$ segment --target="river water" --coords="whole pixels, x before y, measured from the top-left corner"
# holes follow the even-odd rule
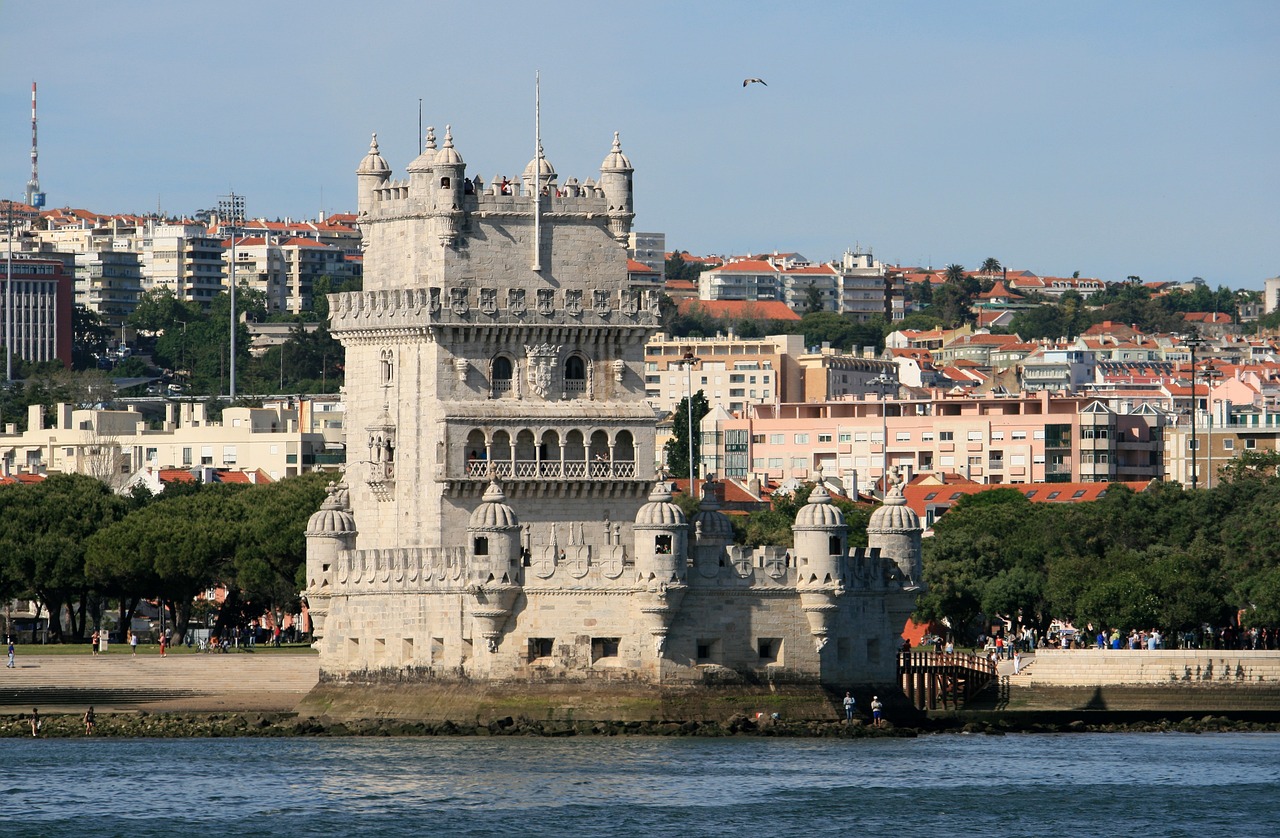
[[[816,836],[1144,836],[1274,836],[1280,833],[1280,734],[1123,734],[936,735],[912,739],[812,740],[748,738],[434,738],[102,740],[0,740],[0,834],[7,836],[116,836],[170,838],[239,835],[518,836]]]

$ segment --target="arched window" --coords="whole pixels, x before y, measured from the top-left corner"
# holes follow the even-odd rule
[[[570,354],[565,361],[564,371],[565,391],[572,394],[586,393],[586,386],[587,370],[585,361],[582,356],[575,354]]]
[[[513,377],[513,365],[511,360],[508,356],[499,355],[493,359],[492,368],[492,388],[495,394],[508,393],[512,391]]]
[[[449,189],[451,184],[450,178],[447,176],[443,176],[440,180],[440,189]]]
[[[394,353],[390,350],[382,350],[380,354],[380,381],[383,386],[389,386],[394,381]]]

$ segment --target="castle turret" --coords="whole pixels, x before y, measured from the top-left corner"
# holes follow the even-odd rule
[[[479,632],[486,640],[490,651],[496,651],[504,627],[511,614],[520,589],[519,580],[521,551],[519,522],[513,509],[505,503],[505,495],[497,482],[491,482],[483,496],[481,504],[472,512],[467,529],[469,554],[468,587],[469,610]]]
[[[436,140],[433,126],[428,126],[423,151],[406,167],[409,175],[411,193],[428,203],[433,184],[432,172],[437,153]]]
[[[304,592],[308,605],[308,613],[311,621],[313,645],[322,637],[332,591],[336,564],[341,553],[353,548],[357,534],[354,518],[349,509],[348,491],[346,485],[329,483],[328,496],[319,510],[310,517],[305,533],[306,541],[306,572],[307,584]]]
[[[527,194],[532,194],[535,188],[541,193],[544,190],[549,191],[554,190],[558,176],[552,164],[548,161],[543,153],[541,142],[539,142],[537,155],[526,167],[521,177]],[[535,166],[538,170],[537,183],[535,187],[533,174]]]
[[[838,599],[845,591],[841,570],[846,554],[847,526],[840,510],[833,505],[819,469],[817,473],[818,481],[805,506],[798,512],[793,528],[799,590],[802,607],[810,626],[817,650],[821,652],[826,645],[839,608]]]
[[[691,546],[693,565],[700,575],[707,578],[717,577],[726,559],[726,550],[734,541],[733,528],[727,516],[722,512],[718,493],[722,485],[707,479],[701,486],[702,494],[698,512],[693,519]]]
[[[649,502],[638,511],[634,527],[634,537],[637,577],[636,599],[641,615],[642,624],[654,639],[656,656],[661,658],[669,629],[687,590],[685,583],[688,551],[686,518],[679,506],[672,502],[671,484],[659,480],[649,496]]]
[[[639,581],[683,582],[686,575],[688,526],[683,510],[672,501],[671,484],[659,480],[649,496],[649,501],[638,511],[634,526],[635,563]]]
[[[899,475],[895,468],[891,477],[892,485],[884,498],[883,505],[872,514],[868,526],[868,548],[879,548],[881,557],[893,560],[909,588],[922,588],[921,543],[922,529],[918,515],[906,504]]]
[[[357,210],[360,215],[366,214],[372,210],[375,190],[385,184],[390,179],[391,169],[379,152],[376,131],[372,136],[371,144],[368,153],[362,160],[356,171],[357,177]]]
[[[456,243],[462,225],[465,166],[463,159],[454,147],[450,126],[446,124],[446,131],[442,147],[436,156],[433,164],[434,176],[434,209],[439,215],[439,242],[447,247]]]
[[[833,505],[819,468],[817,472],[817,484],[809,496],[807,504],[798,511],[793,527],[795,551],[800,582],[812,584],[829,584],[839,580],[843,561],[847,553],[847,526],[839,509]]]
[[[634,218],[633,193],[633,170],[629,160],[621,151],[619,134],[615,131],[612,149],[601,166],[601,177],[599,185],[606,197],[608,206],[608,219],[610,235],[619,242],[625,244],[631,231],[632,222]]]

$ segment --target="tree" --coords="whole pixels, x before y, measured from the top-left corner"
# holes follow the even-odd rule
[[[806,313],[813,313],[820,312],[824,310],[821,291],[814,282],[810,282],[806,289]]]
[[[125,502],[99,481],[83,475],[55,475],[37,484],[0,487],[0,555],[7,566],[2,576],[18,592],[28,593],[46,607],[51,619],[51,631],[57,641],[62,639],[61,612],[65,606],[73,637],[83,637],[88,606],[90,585],[85,573],[86,541],[100,529],[116,522],[124,515]]]
[[[690,478],[689,451],[689,416],[688,411],[689,399],[686,397],[679,402],[673,415],[673,435],[667,442],[664,449],[668,472],[675,477]],[[700,434],[701,421],[709,411],[709,405],[703,391],[699,390],[693,396],[692,402],[693,406],[692,420],[694,465],[700,462]]]
[[[999,261],[993,257],[989,257],[981,264],[980,272],[990,280],[992,280],[1002,275],[1003,267]]]
[[[944,277],[946,282],[958,284],[963,283],[967,276],[964,266],[957,263],[953,263],[946,266],[944,270]]]
[[[111,330],[103,321],[99,314],[79,305],[75,305],[72,312],[72,370],[86,370],[95,368],[99,357],[105,354],[107,343],[111,336]]]

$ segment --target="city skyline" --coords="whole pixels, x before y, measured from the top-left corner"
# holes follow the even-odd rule
[[[30,84],[40,84],[40,180],[51,207],[82,207],[101,212],[192,214],[232,191],[246,195],[249,216],[298,217],[355,209],[355,169],[374,131],[398,179],[417,152],[419,98],[423,127],[452,125],[456,145],[472,173],[518,175],[533,154],[533,77],[542,73],[542,144],[562,179],[595,177],[616,129],[636,169],[636,230],[665,232],[668,247],[712,254],[789,250],[822,262],[860,243],[886,262],[938,267],[954,261],[975,269],[986,257],[1043,274],[1183,281],[1200,275],[1212,286],[1255,289],[1280,271],[1269,246],[1280,221],[1280,169],[1270,145],[1280,120],[1267,105],[1279,80],[1280,8],[1264,2],[1076,3],[1063,8],[1010,3],[800,3],[786,9],[724,2],[647,4],[628,11],[576,1],[545,8],[502,2],[456,8],[388,0],[364,6],[317,1],[301,11],[232,1],[197,19],[180,19],[169,4],[140,0],[128,9],[72,1],[54,17],[40,4],[0,4],[0,197],[20,198],[30,172]]]

